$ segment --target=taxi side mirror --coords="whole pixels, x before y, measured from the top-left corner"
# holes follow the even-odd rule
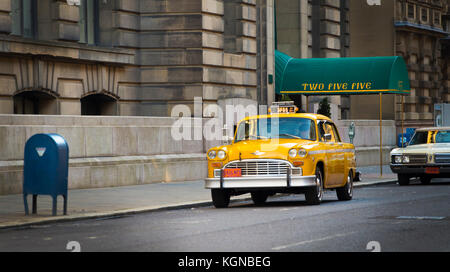
[[[324,134],[324,139],[327,143],[328,142],[332,140],[332,135],[330,134]]]

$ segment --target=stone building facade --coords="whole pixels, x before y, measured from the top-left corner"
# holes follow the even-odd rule
[[[276,0],[276,37],[277,49],[286,54],[295,58],[333,58],[348,57],[350,53],[349,10],[349,0],[332,0],[322,1],[300,0]],[[349,98],[345,96],[334,96],[330,98],[332,106],[332,113],[334,119],[347,118],[349,110]],[[295,95],[289,95],[291,99],[297,100],[297,104],[302,104],[304,109],[306,109],[306,99]],[[309,97],[310,104],[308,108],[312,111],[314,107],[323,97]]]
[[[274,95],[274,85],[267,79],[273,74],[274,66],[273,0],[108,0],[102,1],[88,0],[72,1],[50,0],[0,0],[0,114],[110,115],[133,116],[170,116],[173,106],[180,104],[189,106],[194,116],[194,97],[200,97],[205,105],[238,103],[263,104],[272,103]]]
[[[450,1],[432,0],[413,1],[409,0],[397,0],[395,1],[382,1],[380,6],[370,6],[361,1],[352,1],[350,7],[350,19],[351,23],[350,32],[351,38],[350,49],[351,57],[397,55],[403,57],[408,65],[409,75],[411,83],[411,94],[404,97],[404,127],[421,127],[433,125],[434,103],[449,103],[448,66],[448,50],[443,50],[443,44],[448,34],[448,30],[444,28],[443,18],[448,11]],[[351,98],[351,118],[368,119],[379,119],[379,102],[371,96],[356,96]],[[386,95],[383,98],[383,119],[397,120],[398,131],[401,127],[402,111],[402,96]]]

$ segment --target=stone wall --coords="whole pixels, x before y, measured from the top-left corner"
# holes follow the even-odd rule
[[[22,187],[24,146],[28,138],[38,133],[57,133],[63,136],[68,143],[70,156],[69,167],[69,189],[118,186],[203,179],[207,175],[206,150],[221,143],[217,141],[195,140],[178,140],[171,138],[171,128],[178,119],[172,118],[150,117],[91,117],[69,116],[38,116],[0,115],[0,194],[21,193]],[[191,135],[194,135],[194,129],[201,129],[206,125],[207,119],[199,122],[189,119],[192,124]]]
[[[373,120],[341,120],[336,123],[343,142],[350,142],[348,135],[349,128],[352,122],[355,124],[355,136],[353,144],[355,145],[357,166],[369,166],[378,165],[380,162],[380,132],[379,121]],[[386,165],[390,163],[390,151],[397,146],[397,141],[395,121],[391,120],[383,120],[382,125],[382,163]]]

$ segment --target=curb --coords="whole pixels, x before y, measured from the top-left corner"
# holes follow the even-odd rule
[[[128,215],[132,215],[158,211],[171,210],[183,209],[200,207],[212,205],[212,200],[200,200],[196,201],[186,202],[168,205],[159,205],[127,209],[116,211],[81,214],[77,215],[61,216],[51,217],[32,220],[28,222],[15,222],[0,224],[0,230],[24,228],[37,225],[56,223],[60,223],[93,219],[103,219],[119,217],[123,217]],[[361,181],[354,183],[354,187],[366,187],[387,184],[396,183],[398,180],[386,179],[387,180],[373,181]],[[238,196],[231,200],[231,203],[250,200],[252,199],[247,196]]]

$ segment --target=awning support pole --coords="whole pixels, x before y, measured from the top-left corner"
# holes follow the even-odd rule
[[[401,116],[401,129],[402,131],[401,130],[402,137],[401,135],[402,145],[402,149],[404,146],[403,136],[404,130],[404,96],[402,93],[401,98],[402,109]]]
[[[309,113],[309,97],[310,96],[306,95],[306,113]]]
[[[383,173],[382,166],[383,168],[383,164],[382,143],[382,94],[380,91],[379,95],[380,103],[380,114],[379,112],[380,118],[379,124],[380,128],[380,177],[382,177]]]

